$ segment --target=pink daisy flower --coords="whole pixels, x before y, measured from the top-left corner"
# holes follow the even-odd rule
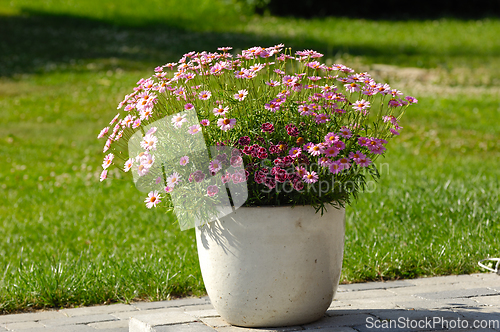
[[[309,142],[305,144],[304,143],[303,149],[308,151],[313,145],[314,147],[314,143],[310,142]]]
[[[363,153],[358,150],[354,153],[355,152],[350,152],[349,157],[350,158],[356,162],[358,161],[358,159],[364,158],[366,157]]]
[[[246,74],[247,76],[248,70],[244,68],[239,69],[241,70],[235,72],[235,78],[245,78]]]
[[[313,81],[317,81],[322,79],[322,77],[316,76],[309,76],[308,79]]]
[[[145,199],[146,207],[150,209],[150,208],[158,206],[156,205],[161,202],[161,195],[157,192],[159,191],[151,191],[150,193],[149,191],[148,197]]]
[[[370,102],[363,99],[354,102],[352,108],[358,111],[363,111],[369,108],[370,106]]]
[[[143,176],[147,174],[149,171],[150,169],[151,168],[146,165],[148,164],[140,164],[137,169],[137,172],[139,176]]]
[[[367,157],[364,157],[359,159],[355,162],[360,166],[362,167],[366,167],[368,166],[372,163],[371,159]]]
[[[126,127],[130,128],[132,125],[135,118],[135,117],[131,115],[127,115],[122,121],[121,123],[122,127]]]
[[[158,139],[154,136],[150,134],[146,134],[140,144],[141,147],[148,151],[155,150],[156,150],[156,144],[158,141]]]
[[[324,150],[324,153],[327,158],[328,157],[332,158],[337,156],[339,152],[339,151],[336,147],[332,146],[331,146]]]
[[[181,128],[183,123],[187,122],[186,115],[187,114],[183,114],[179,113],[175,115],[174,115],[171,120],[172,124],[177,128]]]
[[[257,64],[255,65],[251,65],[249,69],[254,72],[257,72],[264,68],[266,66],[263,64]]]
[[[292,156],[296,156],[300,155],[302,150],[301,149],[300,147],[292,147],[289,151],[289,155]]]
[[[360,91],[361,87],[361,85],[360,85],[355,82],[352,82],[344,85],[346,89],[347,90],[352,93],[355,92]]]
[[[229,107],[217,107],[213,109],[213,114],[217,116],[225,116],[228,111],[229,111]]]
[[[371,152],[375,154],[381,154],[379,155],[383,154],[386,149],[384,146],[380,145],[377,145],[373,147],[369,147],[370,151]]]
[[[265,82],[266,85],[267,83],[267,85],[272,87],[279,86],[281,83],[278,81],[270,80],[269,82]]]
[[[395,135],[400,135],[399,131],[393,128],[391,128],[389,129],[392,134]]]
[[[316,116],[316,123],[327,123],[325,122],[330,121],[329,115],[328,115],[325,113],[321,113]]]
[[[322,148],[318,143],[317,145],[313,145],[310,147],[309,147],[308,151],[312,156],[316,156],[320,155],[323,151],[322,152]]]
[[[110,128],[108,127],[104,127],[106,128],[102,129],[97,138],[99,139],[106,135],[109,131]]]
[[[305,174],[306,176],[307,170],[306,171],[305,167],[302,166],[298,166],[294,169],[296,170],[295,174],[296,174],[301,178],[303,178]]]
[[[104,153],[108,150],[109,150],[110,147],[112,142],[112,138],[108,138],[108,139],[105,144],[103,149],[103,153]]]
[[[152,115],[152,109],[143,109],[139,111],[140,119],[143,120],[148,120]]]
[[[118,113],[111,121],[109,124],[112,125],[114,124],[120,115],[120,113]]]
[[[204,90],[199,93],[198,98],[201,100],[207,100],[211,97],[212,93],[209,91]]]
[[[209,165],[209,169],[212,174],[215,174],[222,169],[222,165],[220,161],[216,159],[211,161],[210,161]]]
[[[238,93],[234,94],[234,98],[239,101],[243,101],[246,97],[248,95],[248,91],[245,89],[241,89],[243,90],[239,90]]]
[[[202,119],[200,122],[200,124],[204,126],[208,126],[210,125],[210,121],[207,119]]]
[[[130,170],[133,165],[134,161],[134,160],[135,159],[131,158],[127,160],[124,165],[124,171],[127,172]]]
[[[169,193],[173,191],[173,188],[168,186],[167,185],[164,189],[166,193]]]
[[[333,146],[339,150],[343,150],[345,147],[345,143],[341,141],[338,141],[334,143]]]
[[[199,125],[194,125],[189,127],[189,134],[193,135],[197,133],[201,132],[201,126]]]
[[[390,93],[391,89],[389,85],[387,84],[378,84],[376,88],[376,90],[380,93],[385,95],[389,93]]]
[[[301,105],[300,105],[298,109],[300,115],[307,116],[312,114],[312,108],[309,107],[309,105],[305,104]]]
[[[389,99],[388,106],[391,107],[398,107],[403,105],[399,102],[399,101],[395,99],[391,99],[390,101]]]
[[[272,102],[270,103],[266,103],[264,106],[264,108],[271,111],[271,112],[275,112],[279,110],[280,106],[278,103],[274,103]]]
[[[369,143],[369,139],[365,137],[359,137],[358,140],[358,144],[361,146],[366,146],[364,147],[368,146]]]
[[[184,166],[188,164],[189,162],[189,158],[188,156],[184,156],[180,158],[179,164],[182,166]]]
[[[102,166],[103,169],[106,169],[111,165],[114,158],[114,155],[111,153],[109,153],[109,154],[105,156]]]
[[[339,133],[339,135],[346,139],[349,139],[352,135],[352,131],[345,127],[342,127]]]
[[[190,110],[194,108],[194,105],[190,103],[188,103],[184,105],[184,109],[186,110]]]
[[[108,171],[109,170],[105,169],[101,172],[100,176],[100,180],[101,182],[105,180],[107,177]]]
[[[322,157],[318,159],[318,162],[320,166],[324,167],[328,167],[331,163],[333,161],[327,157]]]
[[[187,82],[195,78],[196,74],[197,73],[186,73],[184,76],[185,82]]]
[[[314,183],[318,181],[319,177],[315,171],[310,171],[312,172],[305,172],[307,173],[303,176],[303,180],[307,183]]]
[[[235,126],[236,122],[236,119],[222,118],[224,119],[220,119],[217,121],[217,125],[222,129],[220,130],[226,131],[231,129]]]
[[[141,124],[142,120],[141,122],[141,119],[137,118],[139,119],[137,119],[133,122],[132,127],[134,129],[138,128]]]
[[[415,98],[411,96],[408,96],[404,98],[411,104],[418,103],[418,100]]]
[[[220,64],[222,63],[217,63],[212,67],[210,69],[210,73],[214,75],[217,75],[222,74],[222,70],[224,69],[223,65]]]
[[[351,166],[349,158],[344,158],[346,157],[342,158],[338,160],[340,164],[340,165],[343,169],[347,169]]]
[[[167,178],[167,186],[173,188],[179,183],[181,179],[181,175],[180,175],[176,172],[175,172]]]
[[[339,161],[337,160],[332,162],[329,167],[329,171],[334,174],[337,174],[343,170],[342,166],[341,166]]]
[[[115,136],[113,140],[116,141],[118,141],[123,135],[123,130],[121,130],[121,132],[120,130],[116,136]]]
[[[330,145],[333,144],[339,140],[339,136],[332,132],[330,133],[328,133],[325,137],[325,142]]]

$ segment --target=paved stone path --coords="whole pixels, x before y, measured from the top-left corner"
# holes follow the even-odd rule
[[[0,315],[0,331],[49,332],[203,332],[295,331],[342,332],[391,331],[500,331],[500,276],[495,274],[474,274],[467,275],[425,278],[408,280],[340,285],[336,297],[324,317],[318,321],[308,325],[266,329],[252,329],[230,326],[219,317],[207,297],[157,302],[144,302],[98,306],[9,315]]]

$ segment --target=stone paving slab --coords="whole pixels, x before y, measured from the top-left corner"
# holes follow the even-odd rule
[[[131,304],[138,309],[143,310],[163,308],[180,307],[191,305],[201,305],[211,303],[207,296],[200,298],[188,298],[176,300],[167,301],[149,302],[140,302]]]
[[[402,280],[396,280],[398,281],[382,282],[372,282],[352,284],[343,285],[339,285],[338,291],[339,293],[349,291],[361,291],[366,290],[383,289],[396,288],[414,286],[416,285],[412,281]]]
[[[40,329],[46,327],[38,322],[30,321],[29,322],[25,322],[11,323],[4,325],[7,330],[15,331],[31,329]]]
[[[182,324],[156,327],[155,332],[214,332],[218,331],[202,323],[196,322],[194,323]]]
[[[113,321],[118,319],[112,315],[106,314],[92,314],[92,315],[69,317],[46,320],[41,320],[38,322],[48,327],[52,326],[73,325],[82,324],[86,324],[98,322]]]
[[[117,321],[112,321],[102,322],[92,323],[88,324],[89,326],[99,330],[121,329],[125,329],[128,331],[129,324],[128,320],[115,320]]]
[[[166,311],[159,313],[149,313],[141,315],[136,316],[130,319],[129,328],[129,332],[152,332],[157,331],[157,328],[167,325],[172,325],[197,322],[196,318],[183,312],[182,310],[178,309],[171,309],[173,310]]]
[[[249,328],[233,326],[229,326],[231,327],[223,327],[216,329],[216,331],[221,332],[283,332],[296,331],[300,331],[304,330],[304,328],[300,326],[283,327],[279,328]]]
[[[467,298],[463,298],[447,299],[437,300],[423,299],[415,298],[415,300],[398,302],[396,303],[398,307],[410,310],[433,309],[453,308],[458,307],[471,307],[480,306],[477,302],[471,299]]]
[[[35,321],[47,319],[57,319],[67,317],[63,313],[56,311],[42,311],[44,312],[26,313],[17,314],[1,315],[0,318],[0,325],[7,323],[24,322],[31,321]]]
[[[336,298],[331,304],[323,318],[310,324],[299,326],[260,329],[231,326],[220,317],[211,304],[208,297],[179,299],[179,300],[96,306],[7,315],[0,315],[0,332],[20,331],[25,332],[247,332],[255,331],[264,332],[308,331],[323,332],[355,332],[382,331],[386,332],[441,331],[471,331],[500,332],[500,276],[492,273],[488,274],[479,274],[428,278],[344,285],[340,285]],[[381,324],[395,324],[399,319],[408,322],[418,322],[427,319],[441,319],[455,322],[459,319],[470,325],[468,329],[446,329],[441,326],[414,328],[410,326],[396,326],[396,328],[381,328]],[[483,321],[499,324],[474,329],[472,324]],[[378,327],[369,325],[376,322]]]
[[[495,306],[500,307],[500,295],[496,295],[498,296],[480,296],[474,299],[479,303],[485,305]]]
[[[397,297],[397,295],[392,292],[389,291],[384,289],[376,289],[372,290],[365,290],[349,292],[345,292],[336,294],[335,298],[341,301],[346,301],[353,299],[359,299],[380,298]]]
[[[415,293],[416,296],[428,299],[442,299],[463,298],[469,298],[481,296],[496,295],[500,295],[500,292],[495,291],[487,288],[473,288],[471,289],[457,289],[450,291],[443,291],[423,293]]]
[[[114,304],[110,305],[105,305],[76,308],[64,309],[58,311],[69,317],[84,316],[98,314],[109,314],[121,312],[138,311],[139,309],[132,305],[124,304]]]

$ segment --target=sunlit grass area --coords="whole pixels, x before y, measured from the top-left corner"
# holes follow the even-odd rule
[[[204,293],[193,231],[181,232],[173,217],[161,209],[148,210],[130,178],[124,176],[103,184],[98,182],[103,146],[95,137],[116,113],[116,105],[141,77],[149,76],[155,66],[176,60],[189,51],[215,51],[218,46],[233,46],[238,49],[259,45],[270,46],[282,42],[295,50],[313,48],[325,53],[325,62],[341,62],[356,69],[369,71],[376,78],[417,97],[419,101],[402,120],[402,135],[390,143],[388,155],[376,161],[382,164],[382,180],[347,210],[346,246],[342,282],[349,282],[477,272],[477,260],[500,253],[500,68],[500,22],[496,20],[467,21],[449,20],[400,22],[337,18],[306,20],[301,19],[251,16],[240,8],[215,1],[198,0],[180,3],[173,1],[119,1],[10,1],[0,0],[0,198],[0,309],[6,311],[128,301],[140,299],[155,300]]]

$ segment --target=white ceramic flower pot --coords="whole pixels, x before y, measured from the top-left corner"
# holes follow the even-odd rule
[[[295,207],[258,207],[240,208],[228,216],[196,229],[197,247],[202,274],[206,289],[213,305],[222,318],[232,325],[251,327],[267,327],[286,326],[309,323],[322,317],[333,299],[339,282],[343,256],[345,225],[345,210],[331,207],[322,216],[310,206],[299,206]]]

